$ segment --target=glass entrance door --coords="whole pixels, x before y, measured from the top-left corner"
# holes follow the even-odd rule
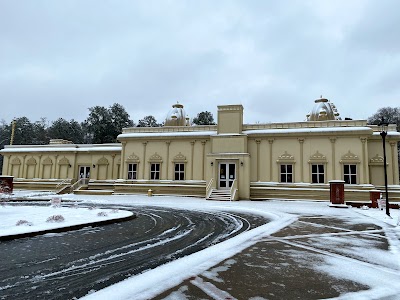
[[[229,189],[232,185],[236,177],[236,164],[234,163],[219,163],[219,183],[218,185],[219,189]]]
[[[89,179],[90,177],[90,167],[88,166],[80,166],[79,169],[79,179]]]

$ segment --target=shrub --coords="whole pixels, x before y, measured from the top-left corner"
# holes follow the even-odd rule
[[[108,216],[108,214],[106,212],[102,211],[103,212],[99,212],[97,215],[97,216],[102,217]]]
[[[113,209],[112,208],[111,213],[119,213],[119,210],[117,209]]]
[[[23,225],[27,226],[31,226],[34,224],[30,222],[29,222],[26,220],[19,220],[18,222],[17,220],[16,226],[20,226]]]
[[[63,216],[61,215],[55,215],[48,217],[46,221],[47,222],[58,222],[56,223],[64,222],[65,220]]]
[[[97,208],[96,206],[91,206],[87,209],[92,210],[98,209]]]

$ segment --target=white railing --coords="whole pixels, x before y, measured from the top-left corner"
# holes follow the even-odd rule
[[[233,201],[231,200],[236,200],[237,186],[237,181],[235,178],[234,180],[231,187],[230,192],[230,200]]]
[[[67,184],[67,181],[69,184],[70,179],[64,179],[64,180],[57,184],[55,188],[57,191],[61,188],[59,187],[61,187],[66,184]]]
[[[71,184],[70,190],[72,191],[78,188],[83,185],[87,185],[89,183],[89,179],[87,178],[81,178],[72,185]]]
[[[206,187],[206,199],[208,199],[210,197],[212,190],[214,178],[211,178],[209,182]]]

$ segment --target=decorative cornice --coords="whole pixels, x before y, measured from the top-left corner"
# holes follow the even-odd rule
[[[35,158],[32,157],[28,159],[26,163],[28,165],[36,165],[37,163]]]
[[[58,163],[60,165],[68,165],[70,164],[68,158],[66,158],[65,156],[59,160]]]
[[[180,152],[173,158],[172,162],[181,162],[186,163],[187,161],[185,156]]]
[[[315,151],[317,152],[311,156],[308,162],[311,163],[326,163],[327,161],[326,156],[322,155],[324,154],[319,153],[319,151]]]
[[[58,162],[59,165],[68,165],[70,164],[69,160],[65,157],[61,158]]]
[[[288,152],[286,150],[283,154],[278,157],[277,162],[278,163],[295,163],[294,156],[290,154],[286,153]]]
[[[126,162],[135,163],[139,163],[140,161],[139,157],[133,153],[127,157]]]
[[[109,162],[107,158],[103,157],[101,158],[97,161],[97,165],[109,165]]]
[[[358,156],[350,152],[350,149],[347,153],[341,157],[340,163],[344,164],[349,163],[360,163],[360,160]]]
[[[42,164],[45,165],[52,165],[53,163],[52,159],[49,157],[47,157],[43,160]]]
[[[149,162],[152,163],[162,163],[162,161],[163,161],[161,156],[156,152],[155,151],[155,155],[154,153],[149,159]]]
[[[383,157],[378,155],[377,153],[374,157],[369,160],[369,165],[374,165],[378,166],[382,165],[383,167],[384,163],[384,159]]]
[[[11,161],[11,165],[21,165],[21,160],[17,157],[13,158]]]

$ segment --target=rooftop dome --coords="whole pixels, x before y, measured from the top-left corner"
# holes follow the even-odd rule
[[[342,120],[340,119],[339,114],[335,105],[327,99],[321,96],[320,98],[315,100],[315,102],[314,106],[312,110],[309,114],[306,115],[307,119],[307,121],[317,121],[338,120]]]
[[[187,116],[182,104],[177,103],[173,105],[171,110],[169,111],[165,120],[164,126],[190,126],[189,117]]]

